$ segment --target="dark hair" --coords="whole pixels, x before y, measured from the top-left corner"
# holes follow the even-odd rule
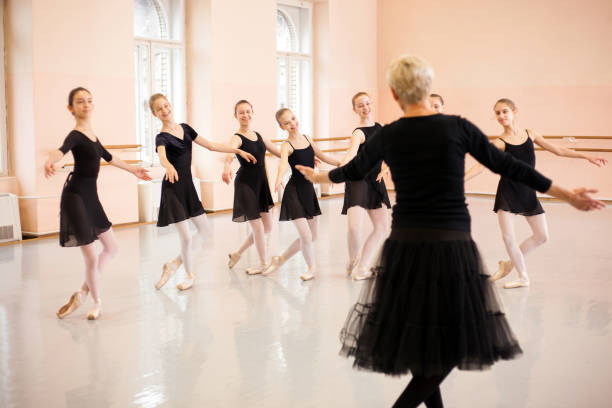
[[[444,101],[441,95],[433,93],[431,95],[430,93],[430,98],[439,98],[442,105],[443,107],[444,105]]]
[[[369,98],[369,94],[365,92],[361,91],[359,92],[357,92],[352,98],[352,104],[353,108],[355,107],[355,103],[356,99],[360,97],[361,96],[368,96]]]
[[[509,107],[514,111],[516,110],[516,104],[511,100],[507,98],[502,98],[495,102],[494,108],[497,104],[501,103],[505,104]]]
[[[161,93],[154,93],[149,99],[149,106],[152,113],[153,111],[153,106],[156,100],[160,98],[164,98],[167,102],[167,99],[165,95]]]
[[[292,111],[288,108],[281,108],[276,112],[275,116],[278,123],[280,126],[280,118],[284,113],[288,111],[290,112]]]
[[[237,112],[237,107],[242,104],[248,104],[251,108],[253,111],[253,107],[252,105],[249,101],[245,99],[241,99],[235,104],[234,113],[235,115]]]
[[[81,91],[84,91],[90,94],[91,96],[91,92],[87,89],[79,86],[73,89],[69,92],[68,101],[69,106],[73,106],[74,98],[77,93]]]

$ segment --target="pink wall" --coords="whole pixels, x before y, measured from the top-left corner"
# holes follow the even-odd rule
[[[448,112],[466,115],[488,133],[499,133],[490,108],[494,100],[504,95],[515,99],[519,105],[521,123],[544,134],[579,135],[612,135],[612,124],[606,119],[612,107],[612,57],[606,40],[612,36],[609,20],[612,10],[609,1],[591,1],[587,7],[575,8],[575,3],[546,1],[533,5],[525,1],[506,4],[474,0],[469,7],[451,2],[426,4],[410,0],[326,0],[313,2],[314,126],[316,137],[348,136],[358,120],[351,109],[350,98],[359,89],[373,94],[377,119],[384,123],[397,118],[399,111],[389,96],[384,77],[386,66],[393,57],[410,51],[428,59],[436,70],[435,90],[446,96]],[[57,196],[53,198],[20,200],[23,230],[41,233],[57,229],[59,197],[66,173],[44,181],[42,166],[48,151],[58,147],[74,123],[65,108],[67,91],[78,84],[91,88],[96,105],[93,125],[104,144],[136,143],[133,86],[133,2],[110,0],[83,5],[80,0],[57,0],[51,8],[47,0],[7,0],[5,14],[7,121],[11,178],[0,178],[0,189],[30,196]],[[204,136],[225,143],[237,127],[232,110],[237,99],[248,98],[255,106],[255,128],[270,137],[275,137],[276,75],[275,1],[205,0],[185,0],[188,121]],[[137,180],[119,170],[106,167],[101,170],[99,185],[101,200],[114,224],[138,220]],[[612,197],[612,165],[602,171],[580,162],[555,158],[546,153],[538,153],[539,168],[572,187],[587,179],[602,189],[601,196]],[[230,208],[234,189],[220,182],[223,155],[197,148],[194,153],[195,174],[205,180],[203,186],[205,207],[212,209]],[[496,178],[485,174],[467,186],[474,191],[494,191]],[[277,159],[268,159],[268,175],[275,177]],[[321,143],[321,148],[343,146],[347,143]],[[114,152],[124,158],[135,158],[135,153]]]
[[[227,142],[237,128],[232,109],[237,100],[245,98],[253,103],[255,110],[255,128],[272,138],[276,137],[276,123],[274,117],[277,102],[276,31],[276,1],[270,0],[253,2],[218,0],[210,0],[205,2],[187,1],[188,83],[194,84],[198,91],[189,90],[189,120],[200,132],[216,141]],[[373,56],[376,50],[376,3],[369,0],[316,1],[313,5],[313,25],[315,50],[313,54],[315,115],[315,137],[348,136],[354,127],[357,118],[351,109],[350,100],[355,91],[364,90],[376,95],[376,64]],[[203,187],[205,207],[211,209],[231,208],[233,198],[233,186],[225,186],[220,180],[223,156],[199,149],[194,155],[194,164],[200,177],[208,181]],[[269,177],[275,179],[278,160],[270,157],[267,162]],[[210,21],[210,29],[202,28],[202,21]],[[321,148],[335,147],[328,143],[322,143]],[[360,34],[357,38],[354,33],[357,26]]]
[[[350,136],[358,121],[358,116],[352,111],[351,98],[356,92],[363,91],[370,93],[376,105],[377,93],[376,32],[376,2],[368,0],[333,0],[316,2],[313,8],[314,30],[314,40],[315,48],[313,62],[315,70],[314,81],[315,121],[316,138]],[[337,148],[349,146],[346,141],[340,142],[322,142],[318,145],[323,148]],[[344,191],[342,186],[335,186],[331,189],[322,185],[323,192],[336,193]],[[344,152],[332,154],[339,159],[344,156]],[[373,114],[376,118],[376,106]],[[323,168],[330,168],[325,164]]]
[[[468,7],[462,2],[426,3],[409,0],[380,0],[378,4],[378,33],[377,50],[380,111],[385,121],[392,121],[401,113],[390,97],[384,74],[389,62],[398,55],[408,53],[420,55],[432,64],[436,72],[434,91],[442,94],[447,104],[447,112],[466,116],[489,134],[499,134],[501,129],[494,120],[492,105],[500,97],[513,98],[520,108],[520,123],[545,135],[612,135],[612,123],[608,119],[612,106],[612,54],[610,50],[612,3],[604,0],[593,0],[578,8],[573,0],[555,1],[499,3],[480,0],[471,1]],[[574,186],[587,180],[601,188],[603,197],[612,197],[612,174],[609,167],[603,170],[592,169],[582,163],[538,153],[538,167],[559,181]],[[491,192],[495,190],[495,177],[491,175],[486,182],[475,179],[468,187]],[[569,165],[573,174],[566,171]]]
[[[247,99],[253,104],[255,112],[254,127],[261,133],[273,138],[276,132],[274,116],[276,105],[276,2],[272,0],[249,2],[234,0],[211,0],[203,2],[187,0],[187,50],[188,72],[188,121],[205,137],[218,142],[227,143],[239,126],[233,115],[234,104],[241,99]],[[209,152],[197,147],[193,162],[199,177],[208,181],[205,185],[204,206],[210,209],[231,208],[233,200],[233,186],[227,186],[221,182],[223,154]]]
[[[66,174],[61,172],[50,180],[44,180],[43,165],[49,151],[58,148],[74,123],[66,107],[68,90],[81,84],[92,91],[96,108],[93,121],[95,130],[103,144],[119,144],[136,143],[135,131],[133,90],[133,24],[132,7],[121,0],[113,0],[93,3],[84,8],[82,2],[75,0],[55,1],[52,8],[45,0],[28,0],[24,1],[7,1],[6,25],[8,130],[11,160],[11,174],[17,177],[21,194],[27,196],[42,196],[55,195],[56,198],[20,199],[22,224],[24,231],[43,233],[57,230],[59,223],[58,217],[59,197]],[[101,170],[99,184],[101,200],[112,222],[119,223],[137,220],[137,197],[136,180],[131,175],[106,167]],[[125,158],[133,158],[133,154],[123,154],[113,151]],[[64,162],[73,160],[67,157]]]
[[[377,43],[376,20],[377,9],[376,2],[369,0],[335,0],[329,2],[329,83],[330,101],[329,106],[330,128],[330,136],[349,136],[358,121],[358,116],[352,111],[351,98],[357,91],[364,91],[370,93],[376,101],[377,88],[377,75],[376,52]]]

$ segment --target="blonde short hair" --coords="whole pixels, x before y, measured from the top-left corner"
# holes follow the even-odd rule
[[[395,92],[401,101],[408,104],[412,104],[420,102],[429,96],[434,75],[433,69],[423,60],[417,56],[409,55],[402,55],[392,62],[387,71],[387,83]]]

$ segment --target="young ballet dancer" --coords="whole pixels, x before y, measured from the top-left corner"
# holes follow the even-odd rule
[[[470,219],[463,190],[464,160],[467,152],[492,170],[504,176],[561,199],[582,210],[600,209],[605,205],[587,195],[596,190],[578,189],[570,192],[558,186],[526,164],[495,148],[481,131],[466,119],[437,113],[430,108],[428,98],[433,76],[433,70],[417,56],[402,56],[393,62],[387,71],[387,80],[394,98],[404,113],[403,117],[385,127],[366,144],[356,158],[346,165],[330,172],[318,172],[303,166],[296,166],[311,182],[328,183],[363,179],[381,159],[389,165],[397,194],[390,237],[385,242],[375,278],[365,283],[358,302],[351,311],[341,334],[343,355],[355,357],[354,366],[395,376],[412,372],[412,379],[395,403],[394,407],[416,407],[423,402],[429,407],[443,407],[439,386],[454,367],[464,370],[481,370],[500,359],[510,359],[522,352],[496,300],[493,284],[484,270],[478,250],[470,234]]]
[[[348,232],[347,236],[349,253],[349,261],[346,269],[347,275],[356,280],[368,279],[372,276],[370,266],[373,256],[388,232],[387,210],[391,207],[383,176],[383,168],[387,171],[387,166],[381,160],[363,180],[351,181],[346,182],[345,187],[344,203],[341,214],[348,215]],[[359,92],[352,97],[353,110],[359,117],[359,125],[352,133],[347,153],[341,161],[341,165],[345,164],[355,157],[357,153],[363,149],[364,143],[382,128],[380,124],[372,120],[372,102],[368,94],[364,92]],[[364,216],[368,215],[374,228],[363,243],[361,236]]]
[[[233,222],[240,222],[248,221],[252,231],[238,251],[229,254],[229,267],[233,268],[239,260],[242,254],[254,243],[260,259],[260,265],[251,268],[247,268],[246,273],[252,275],[262,273],[266,267],[266,258],[265,235],[270,232],[273,224],[272,215],[269,211],[274,205],[270,190],[265,164],[265,157],[266,149],[276,156],[280,158],[280,149],[272,142],[251,128],[251,123],[254,112],[253,107],[247,100],[241,100],[236,103],[234,114],[239,123],[239,130],[231,137],[230,146],[234,148],[239,148],[253,155],[258,163],[254,164],[250,163],[238,156],[240,167],[236,174],[234,185]],[[227,185],[232,181],[231,165],[234,155],[226,155],[222,179]]]
[[[490,278],[494,281],[503,278],[515,268],[518,274],[518,279],[505,283],[504,288],[508,289],[530,286],[525,260],[525,255],[547,241],[548,237],[548,229],[544,211],[537,198],[535,190],[523,184],[502,176],[499,181],[493,211],[497,213],[498,221],[506,249],[510,259],[506,261],[499,261],[498,271]],[[518,109],[512,100],[504,98],[497,101],[494,106],[494,112],[499,123],[503,128],[503,133],[492,143],[499,149],[526,163],[531,167],[535,167],[535,156],[534,143],[546,150],[558,156],[584,159],[597,166],[605,165],[608,161],[601,157],[588,155],[549,143],[539,134],[532,130],[519,127],[517,123]],[[519,245],[516,240],[514,226],[516,215],[521,215],[525,217],[532,231],[532,235]],[[465,180],[469,180],[484,170],[481,165],[477,164],[466,173]]]
[[[180,254],[173,260],[164,264],[161,277],[155,286],[159,290],[183,263],[188,279],[176,285],[179,290],[187,290],[193,286],[195,277],[195,252],[200,249],[204,242],[211,234],[209,224],[193,183],[191,170],[192,152],[192,146],[194,142],[212,151],[239,154],[245,161],[256,163],[255,159],[250,153],[207,140],[187,124],[178,124],[174,122],[171,105],[164,95],[159,93],[151,96],[149,105],[153,115],[162,121],[162,131],[156,136],[156,149],[162,166],[167,170],[161,188],[161,196],[157,226],[164,227],[174,223],[179,234],[181,246]],[[198,231],[192,236],[189,230],[188,220],[192,221]]]
[[[98,319],[101,315],[100,275],[108,260],[117,254],[118,246],[109,221],[99,200],[97,190],[97,181],[101,157],[111,165],[127,171],[144,180],[151,180],[146,170],[140,167],[129,165],[119,158],[113,156],[104,148],[92,127],[91,118],[94,107],[92,94],[84,87],[78,87],[70,91],[68,99],[68,109],[75,118],[75,127],[68,135],[59,149],[51,152],[44,166],[46,179],[55,174],[54,164],[71,150],[74,158],[74,170],[68,175],[62,191],[60,205],[60,245],[64,247],[80,247],[85,263],[85,279],[79,291],[73,293],[68,302],[58,310],[57,316],[61,319],[75,311],[86,299],[90,292],[95,305],[86,316],[90,320]],[[96,253],[95,242],[98,238],[102,245],[102,252]]]
[[[317,239],[318,225],[317,217],[321,212],[313,185],[310,181],[306,180],[302,174],[295,169],[296,165],[314,166],[315,156],[326,163],[336,166],[340,165],[340,161],[325,154],[304,135],[300,133],[298,120],[290,109],[282,108],[276,112],[276,119],[281,129],[287,131],[288,136],[281,146],[281,157],[275,184],[275,192],[278,192],[281,185],[282,178],[289,165],[293,171],[284,191],[280,213],[280,221],[293,221],[300,236],[281,255],[272,257],[271,263],[263,273],[265,276],[275,271],[291,257],[301,250],[308,267],[307,271],[299,277],[305,282],[314,278],[316,268],[312,244]]]
[[[444,101],[441,95],[433,93],[429,95],[429,101],[431,109],[439,113],[443,113],[444,109]]]

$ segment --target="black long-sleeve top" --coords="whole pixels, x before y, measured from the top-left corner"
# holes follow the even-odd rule
[[[392,227],[412,227],[470,231],[470,217],[465,199],[464,190],[465,155],[469,153],[482,164],[494,172],[516,181],[522,182],[540,192],[545,192],[551,187],[551,181],[531,167],[496,148],[478,128],[466,119],[456,116],[437,114],[428,116],[402,118],[386,126],[376,135],[366,142],[360,153],[351,161],[344,166],[330,171],[329,177],[333,183],[363,179],[370,169],[382,159],[389,165],[396,192],[396,203],[393,209]]]

